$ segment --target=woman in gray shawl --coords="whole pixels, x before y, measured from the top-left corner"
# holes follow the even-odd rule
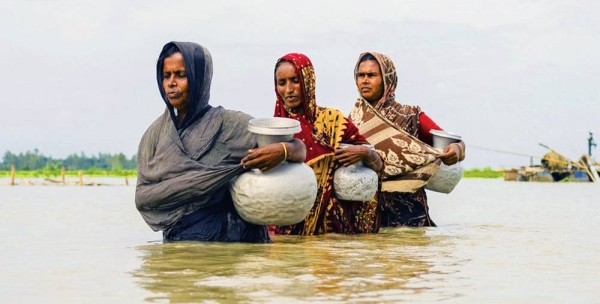
[[[235,211],[228,188],[229,181],[247,169],[257,168],[265,172],[285,160],[303,162],[307,150],[300,140],[273,144],[258,148],[253,134],[247,131],[248,122],[252,117],[243,113],[209,105],[210,86],[212,75],[212,59],[207,49],[195,43],[185,42],[170,42],[164,46],[157,63],[157,82],[162,97],[166,104],[166,110],[147,130],[141,140],[138,152],[138,179],[135,198],[137,208],[148,225],[155,231],[163,231],[164,241],[178,241],[183,240],[237,242],[270,242],[266,227],[246,223]]]

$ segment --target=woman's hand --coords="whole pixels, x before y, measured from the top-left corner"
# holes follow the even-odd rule
[[[299,139],[294,139],[289,142],[282,142],[270,144],[259,148],[249,150],[247,156],[243,158],[241,162],[244,168],[251,169],[257,168],[263,172],[270,170],[284,161],[299,162],[305,161],[306,153],[306,147]]]
[[[264,172],[269,170],[273,168],[278,165],[285,160],[285,152],[283,147],[281,143],[274,143],[262,147],[248,150],[248,155],[243,158],[241,162],[244,168],[248,169],[252,169],[256,168]]]
[[[348,166],[352,164],[356,163],[362,160],[364,156],[367,156],[369,151],[367,147],[359,145],[355,145],[353,146],[349,146],[342,149],[337,149],[335,152],[335,156],[338,161],[344,166]]]
[[[354,146],[349,146],[342,149],[337,149],[335,152],[335,156],[338,161],[344,166],[348,166],[357,162],[362,161],[368,167],[376,171],[380,171],[382,167],[382,163],[380,158],[378,154],[373,151],[366,146],[362,145],[352,145]]]
[[[439,155],[438,156],[443,163],[447,165],[453,165],[459,162],[463,153],[461,148],[460,143],[453,143],[445,147],[444,151]]]

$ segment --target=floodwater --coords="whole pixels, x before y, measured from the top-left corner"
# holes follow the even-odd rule
[[[134,208],[134,186],[79,187],[75,186],[0,186],[0,270],[0,303],[51,303],[227,303],[244,302],[275,303],[338,302],[553,303],[600,303],[600,184],[582,183],[536,183],[506,182],[502,180],[466,179],[451,194],[429,193],[431,213],[439,228],[385,228],[379,234],[354,236],[332,235],[312,237],[275,236],[272,244],[178,243],[161,244],[161,235],[150,230]]]

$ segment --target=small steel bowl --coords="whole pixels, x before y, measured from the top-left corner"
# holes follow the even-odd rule
[[[457,135],[453,133],[447,132],[440,130],[430,130],[430,132],[433,136],[433,147],[439,150],[444,151],[445,147],[452,143],[455,143],[461,141],[461,136]]]

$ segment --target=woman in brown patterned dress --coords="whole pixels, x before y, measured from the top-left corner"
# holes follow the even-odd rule
[[[395,91],[397,83],[397,75],[393,62],[388,56],[373,52],[368,52],[360,55],[355,68],[355,79],[360,95],[350,115],[351,119],[384,160],[384,167],[382,189],[378,194],[378,200],[382,209],[382,217],[381,226],[436,226],[430,217],[426,194],[423,187],[442,162],[447,165],[452,165],[465,159],[465,143],[461,142],[448,145],[441,153],[431,147],[433,140],[429,130],[443,130],[417,106],[403,105],[395,101]]]

